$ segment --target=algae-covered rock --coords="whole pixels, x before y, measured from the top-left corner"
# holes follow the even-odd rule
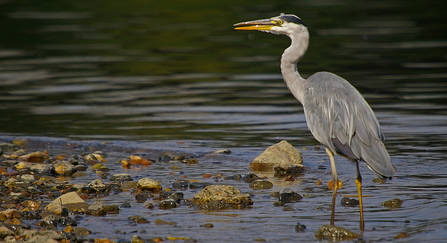
[[[151,179],[151,178],[146,177],[141,179],[137,182],[138,189],[151,191],[155,193],[158,193],[161,189],[162,191],[162,186],[156,181]]]
[[[303,170],[302,159],[301,153],[285,140],[271,146],[258,156],[251,162],[249,166],[250,170],[255,171],[269,171],[273,170],[277,171],[281,174],[292,173],[299,172]]]
[[[219,210],[231,208],[244,208],[249,206],[253,204],[253,202],[248,194],[242,194],[239,189],[232,186],[226,185],[211,185],[206,187],[195,195],[192,200],[193,203],[203,209],[210,210]]]
[[[362,236],[358,234],[348,230],[342,227],[331,225],[322,225],[315,234],[315,237],[319,240],[329,240],[334,242],[343,241],[348,241],[362,238]]]

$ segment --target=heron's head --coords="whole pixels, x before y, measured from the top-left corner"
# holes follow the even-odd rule
[[[276,34],[281,34],[291,36],[295,33],[304,31],[308,31],[306,25],[300,18],[295,15],[287,14],[281,14],[280,16],[274,17],[268,19],[264,19],[244,22],[234,24],[236,30],[256,30]]]

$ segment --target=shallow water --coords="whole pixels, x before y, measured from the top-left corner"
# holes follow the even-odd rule
[[[47,149],[53,154],[78,152],[67,149],[66,143],[78,143],[85,147],[106,141],[110,147],[101,147],[111,153],[111,174],[124,171],[116,161],[144,148],[150,151],[172,151],[201,154],[224,148],[230,149],[234,154],[220,157],[201,157],[199,165],[182,168],[190,179],[206,180],[200,176],[205,173],[230,175],[235,173],[246,174],[248,163],[268,146],[285,139],[303,152],[304,164],[310,169],[291,184],[267,174],[276,187],[263,191],[253,191],[243,182],[222,181],[254,195],[253,209],[208,213],[185,207],[169,210],[144,211],[144,216],[153,222],[157,218],[178,223],[178,228],[153,225],[123,226],[128,216],[141,213],[142,205],[133,203],[132,208],[103,218],[89,218],[81,223],[88,228],[96,228],[95,237],[130,237],[132,231],[147,230],[143,237],[187,236],[203,241],[227,241],[250,242],[258,238],[276,242],[287,242],[296,240],[315,241],[313,234],[320,226],[329,222],[330,191],[315,185],[316,180],[330,181],[329,159],[323,150],[312,150],[317,143],[307,129],[302,109],[283,84],[279,69],[279,59],[282,52],[289,44],[288,38],[254,32],[233,31],[232,23],[274,16],[282,12],[295,13],[307,23],[311,36],[309,51],[299,64],[300,73],[306,77],[315,72],[325,70],[337,73],[351,82],[365,97],[375,111],[386,137],[386,145],[398,170],[396,178],[384,184],[372,183],[373,174],[362,167],[365,185],[364,194],[373,196],[365,199],[366,241],[391,241],[399,232],[408,232],[410,237],[401,241],[442,241],[447,237],[445,187],[447,149],[447,60],[447,33],[444,1],[436,1],[426,4],[416,1],[391,1],[383,2],[321,1],[278,1],[274,3],[218,1],[210,3],[143,3],[127,1],[125,7],[119,2],[83,1],[74,3],[44,2],[0,2],[1,21],[0,52],[0,129],[1,141],[24,136],[35,142],[32,148]],[[301,194],[308,194],[301,202],[289,204],[296,211],[283,211],[283,207],[275,207],[268,193],[284,188],[289,187]],[[135,178],[148,176],[161,180],[164,188],[183,175],[169,176],[169,165],[159,165],[129,171]],[[354,169],[344,158],[337,158],[339,174],[345,185],[340,194],[355,194]],[[358,209],[337,206],[336,224],[358,232]],[[382,202],[396,197],[404,200],[402,207],[391,211],[381,207]],[[134,196],[124,193],[103,199],[109,203],[131,202]],[[304,233],[296,233],[294,227],[299,221],[308,227]],[[110,223],[128,234],[119,236],[110,231]],[[71,180],[87,182],[97,178],[92,174]],[[208,222],[214,223],[214,229],[205,229],[198,226]],[[185,197],[190,198],[195,191],[185,191]]]

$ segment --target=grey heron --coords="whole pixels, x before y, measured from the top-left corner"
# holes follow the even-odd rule
[[[309,44],[309,33],[306,25],[299,17],[289,14],[281,14],[280,16],[264,19],[238,23],[234,25],[236,30],[256,30],[275,34],[288,36],[291,40],[291,44],[282,54],[280,66],[284,81],[292,94],[303,105],[307,126],[317,141],[323,144],[330,159],[333,181],[332,209],[330,225],[334,225],[335,206],[336,194],[339,186],[335,163],[334,154],[339,154],[353,161],[356,166],[356,184],[358,193],[360,212],[360,230],[364,232],[363,204],[361,187],[362,183],[358,162],[361,161],[380,178],[391,178],[397,171],[390,161],[390,157],[383,143],[384,137],[377,119],[373,111],[363,97],[349,82],[337,75],[329,72],[318,72],[305,79],[298,73],[297,63],[304,56]]]

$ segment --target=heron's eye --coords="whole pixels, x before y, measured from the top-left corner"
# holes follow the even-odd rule
[[[281,25],[285,22],[283,20],[279,19],[280,20],[276,21],[276,25]]]

